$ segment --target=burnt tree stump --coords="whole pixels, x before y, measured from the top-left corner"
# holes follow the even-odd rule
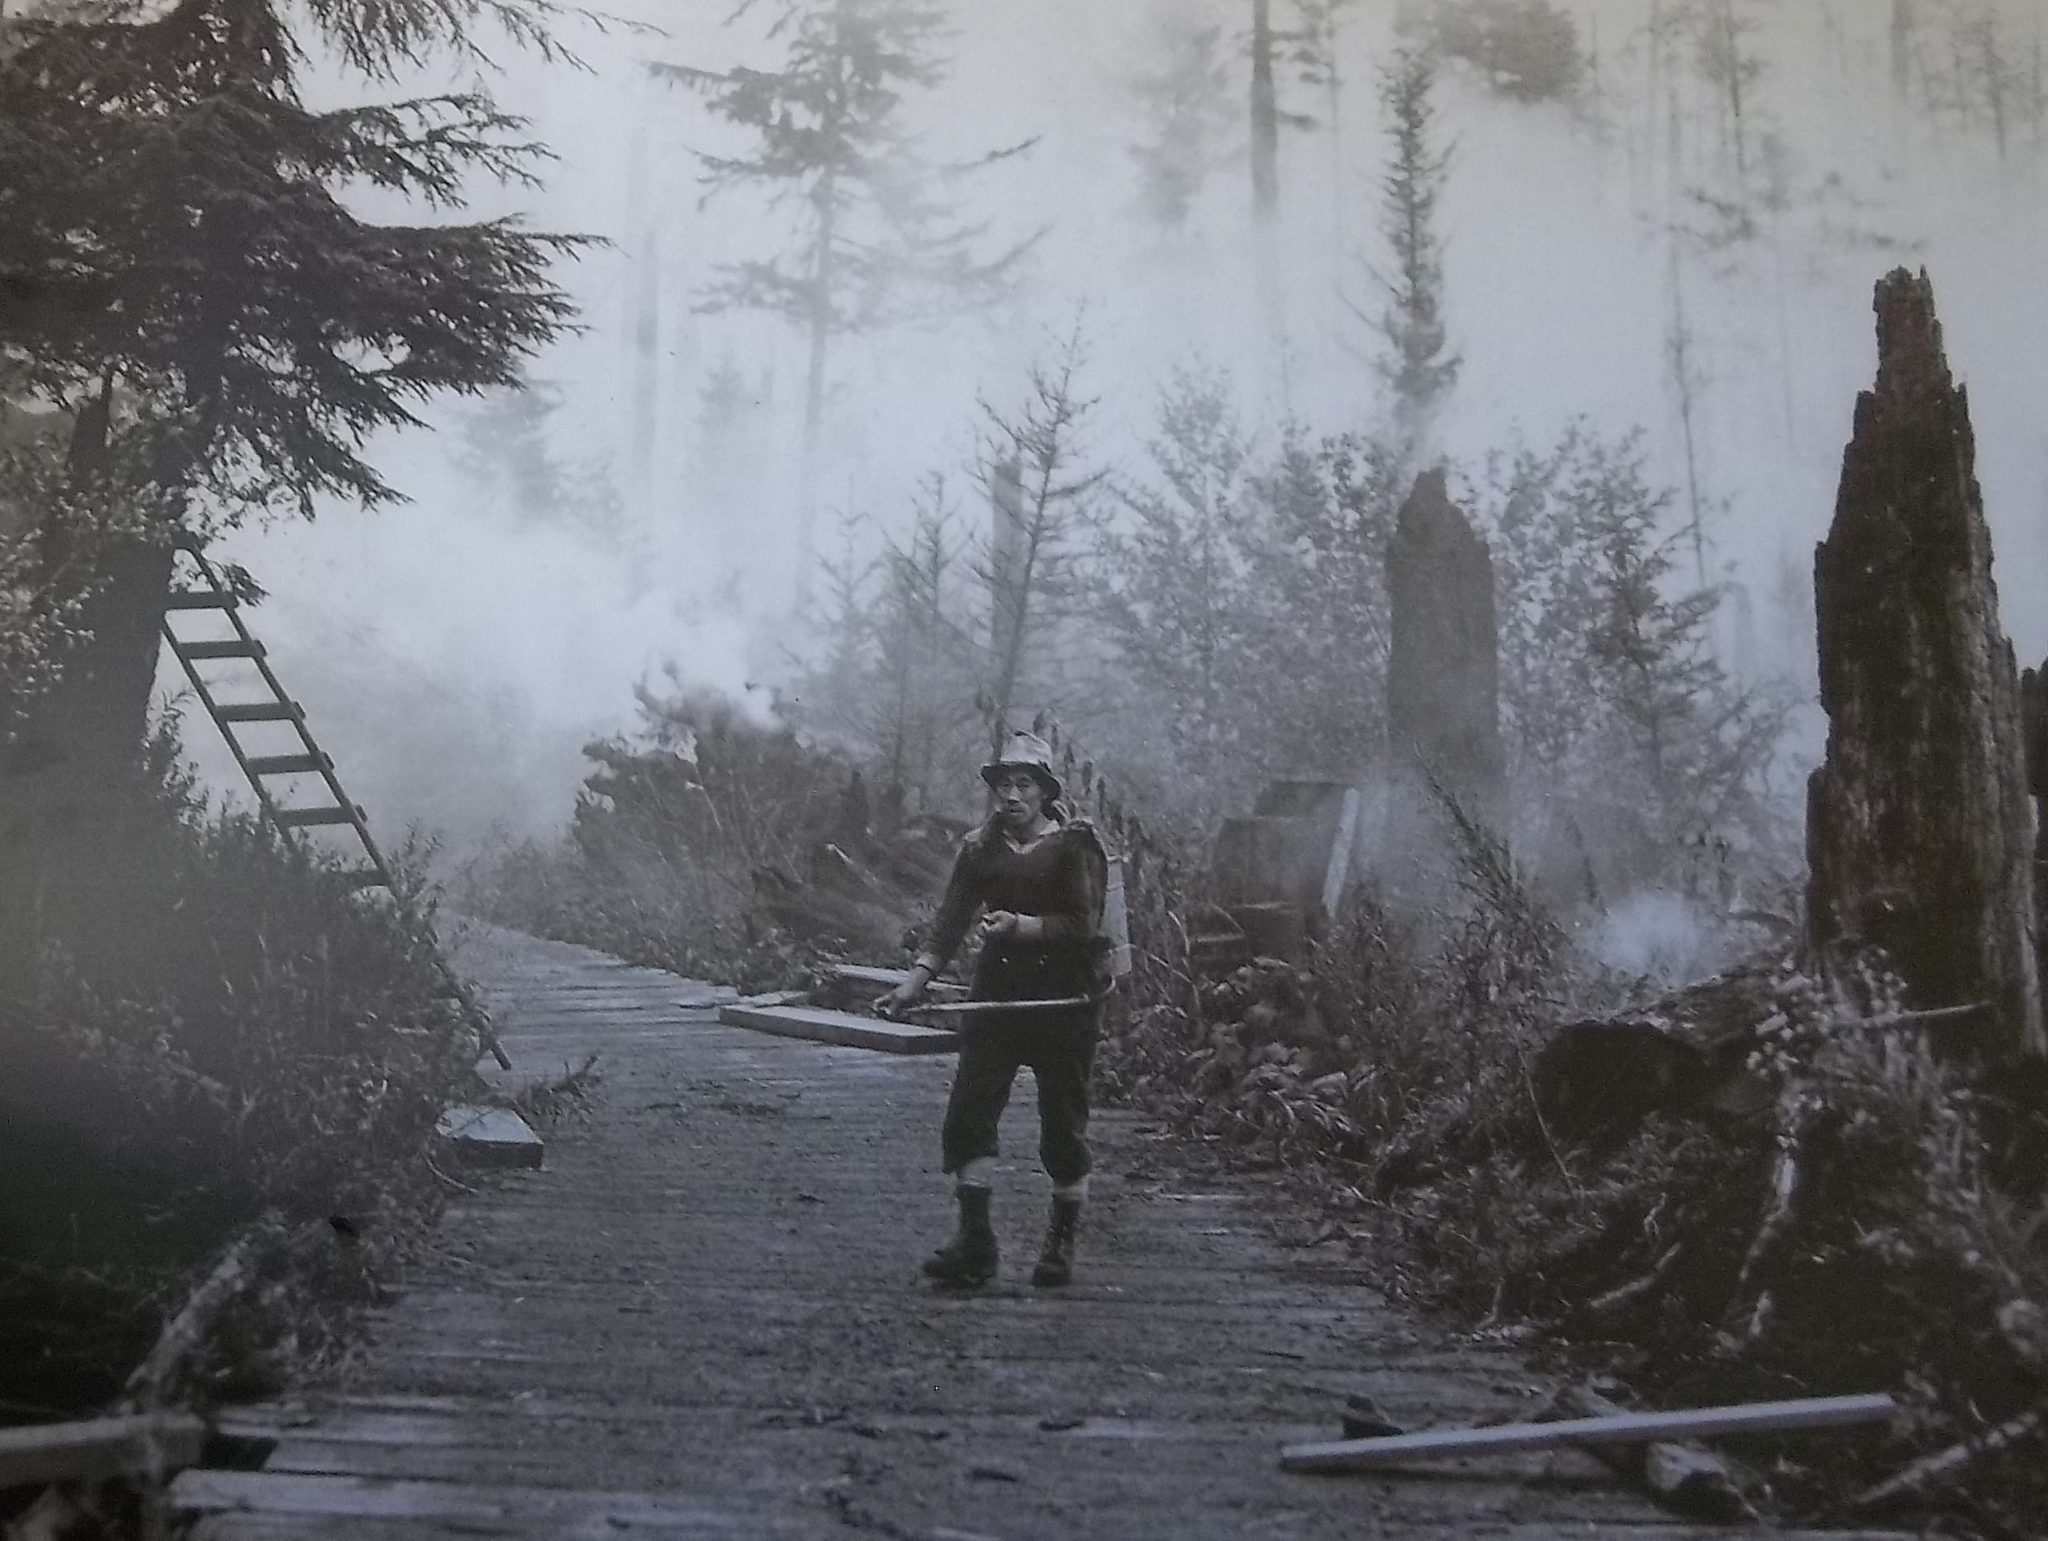
[[[2023,754],[2018,681],[2011,645],[2001,630],[1965,391],[1951,380],[1928,278],[1899,269],[1876,286],[1878,366],[1874,389],[1859,395],[1831,530],[1817,551],[1815,576],[1821,697],[1830,722],[1825,761],[1808,783],[1809,938],[1822,958],[1841,945],[1873,944],[1889,955],[1917,1008],[1989,1001],[1995,1009],[1986,1025],[1943,1039],[1987,1056],[2044,1050],[2033,922],[2032,824]]]
[[[2039,669],[2023,670],[2021,680],[2022,712],[2028,787],[2036,806],[2034,855],[2036,864],[2036,903],[2041,906],[2048,897],[2041,880],[2048,872],[2048,660]]]
[[[1400,509],[1388,556],[1391,632],[1387,687],[1389,735],[1397,757],[1416,769],[1433,774],[1483,822],[1498,829],[1504,806],[1504,760],[1499,727],[1498,639],[1493,562],[1487,546],[1449,497],[1443,470],[1424,471]]]
[[[1437,789],[1453,797],[1476,825],[1499,832],[1505,821],[1503,756],[1498,721],[1498,638],[1492,558],[1485,543],[1449,497],[1441,468],[1420,474],[1399,512],[1387,557],[1391,644],[1386,675],[1388,756],[1380,814],[1367,842],[1382,895],[1402,911],[1426,915],[1443,907],[1454,887],[1455,856]]]

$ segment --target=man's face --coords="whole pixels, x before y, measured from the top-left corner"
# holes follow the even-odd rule
[[[1004,769],[997,772],[991,783],[996,796],[998,811],[1005,821],[1014,826],[1027,826],[1039,812],[1043,795],[1038,779],[1028,771]]]

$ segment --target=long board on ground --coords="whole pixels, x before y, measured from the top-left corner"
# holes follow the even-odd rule
[[[889,1022],[823,1008],[798,1006],[754,1007],[736,1004],[721,1007],[718,1018],[722,1024],[839,1046],[862,1048],[897,1054],[924,1055],[955,1052],[959,1037],[953,1032],[906,1023]]]

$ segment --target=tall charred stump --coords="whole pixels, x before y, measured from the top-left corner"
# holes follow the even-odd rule
[[[2038,669],[2023,670],[2021,678],[2021,699],[2028,787],[2035,803],[2034,873],[2036,913],[2037,969],[2043,952],[2048,952],[2048,661]]]
[[[1443,470],[1423,472],[1400,510],[1387,559],[1392,629],[1387,687],[1389,738],[1396,759],[1408,768],[1433,775],[1485,823],[1498,828],[1504,803],[1504,760],[1499,729],[1498,640],[1493,563],[1487,545],[1449,498]]]
[[[1420,475],[1399,513],[1387,556],[1391,630],[1387,685],[1391,783],[1380,863],[1399,888],[1403,872],[1436,865],[1429,853],[1442,847],[1441,818],[1429,781],[1448,791],[1477,822],[1498,832],[1505,827],[1504,760],[1499,729],[1498,638],[1493,564],[1487,545],[1448,496],[1444,472],[1435,468]]]
[[[1816,588],[1821,698],[1830,722],[1825,762],[1808,784],[1809,936],[1820,953],[1845,942],[1875,944],[1890,954],[1917,1008],[1992,1002],[1995,1020],[1965,1036],[1942,1039],[1988,1057],[2042,1053],[2044,1045],[2033,929],[2032,818],[2024,767],[2019,691],[2012,649],[2000,627],[1965,391],[1951,381],[1927,276],[1899,269],[1876,287],[1879,368],[1874,389],[1859,396],[1831,531],[1816,553]]]

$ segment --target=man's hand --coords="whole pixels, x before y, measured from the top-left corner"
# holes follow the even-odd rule
[[[930,977],[921,969],[914,969],[905,981],[877,999],[872,1007],[879,1016],[892,1020],[917,1003],[925,993]]]
[[[1035,921],[1033,917],[1027,917],[1013,912],[996,910],[988,912],[982,921],[981,932],[984,942],[991,942],[1014,938],[1022,940],[1026,939]]]

